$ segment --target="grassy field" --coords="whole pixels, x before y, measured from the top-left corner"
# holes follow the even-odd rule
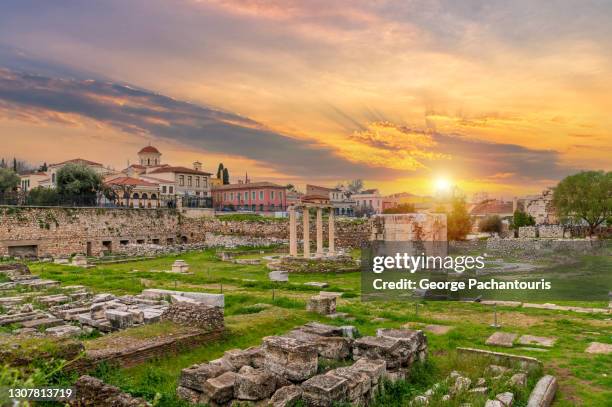
[[[474,303],[452,302],[420,302],[417,316],[414,303],[400,302],[360,302],[360,273],[332,274],[291,274],[289,283],[269,283],[265,265],[240,265],[219,261],[211,250],[180,255],[190,266],[191,276],[156,272],[151,270],[169,270],[176,256],[101,266],[88,270],[74,267],[39,263],[31,265],[31,270],[45,278],[59,280],[64,285],[83,284],[98,292],[111,292],[117,294],[136,294],[149,287],[218,293],[223,292],[226,297],[226,317],[227,333],[222,340],[182,351],[179,355],[158,359],[130,369],[120,369],[104,365],[100,366],[94,374],[130,392],[166,406],[183,405],[173,395],[181,368],[220,357],[227,349],[242,348],[259,344],[264,336],[280,334],[308,321],[317,320],[333,324],[354,324],[363,335],[372,335],[380,327],[399,327],[409,323],[451,325],[454,329],[443,335],[428,334],[431,361],[406,383],[394,385],[377,401],[378,405],[403,405],[412,397],[447,375],[453,369],[469,370],[469,363],[457,356],[455,349],[459,346],[475,347],[535,357],[543,361],[543,371],[557,376],[561,384],[554,406],[612,406],[612,356],[586,354],[584,350],[592,341],[612,343],[612,325],[609,315],[583,314],[549,310],[497,307],[503,331],[559,338],[554,347],[547,351],[486,347],[485,340],[495,330],[489,326],[493,321],[492,308]],[[302,285],[309,281],[327,282],[330,286],[325,290],[345,293],[338,303],[338,311],[349,313],[353,320],[334,320],[305,312],[306,300],[319,290]],[[583,268],[608,270],[612,268],[612,258],[599,256],[577,259]],[[603,303],[588,303],[589,306],[607,306]],[[255,253],[247,257],[256,257],[264,255]]]

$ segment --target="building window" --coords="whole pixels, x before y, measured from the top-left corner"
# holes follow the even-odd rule
[[[226,201],[227,201],[227,192],[224,192],[223,195],[223,200]]]
[[[251,194],[251,198],[253,201],[256,200],[256,191],[252,191]]]
[[[164,184],[164,186],[162,186],[162,193],[166,194],[165,193],[167,192],[167,188]]]
[[[249,196],[248,192],[244,192],[244,200],[245,202],[248,201],[248,196]]]
[[[184,186],[184,175],[179,175],[179,186]]]
[[[202,177],[202,185],[204,189],[208,188],[208,179],[206,177]]]
[[[230,201],[233,201],[234,200],[234,196],[233,192],[230,192]]]
[[[196,185],[197,188],[201,187],[200,186],[200,177],[195,177]]]
[[[173,186],[169,186],[169,193],[172,194],[173,192]]]
[[[270,200],[274,200],[274,191],[270,191]]]
[[[259,200],[264,200],[264,191],[259,191]]]
[[[282,200],[283,198],[283,192],[281,191],[279,191],[279,200]]]
[[[187,185],[191,187],[192,185],[192,176],[188,176],[187,181]]]

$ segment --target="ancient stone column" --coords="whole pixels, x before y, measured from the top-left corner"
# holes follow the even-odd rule
[[[289,252],[290,256],[297,256],[297,233],[296,216],[295,209],[293,206],[289,208],[289,241],[290,239],[289,248]]]
[[[316,230],[316,242],[317,246],[316,253],[317,256],[323,256],[323,234],[322,213],[322,209],[321,207],[317,207]]]
[[[309,222],[309,208],[305,206],[302,212],[303,220],[303,250],[304,258],[310,258],[310,245]]]
[[[329,209],[329,214],[328,237],[328,251],[329,255],[333,255],[335,251],[335,217],[334,208],[332,207],[330,208]]]

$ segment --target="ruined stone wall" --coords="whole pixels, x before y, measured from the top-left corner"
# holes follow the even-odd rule
[[[502,256],[507,255],[515,255],[524,258],[531,258],[536,259],[547,253],[574,254],[585,254],[600,250],[610,244],[602,240],[574,239],[549,239],[527,238],[510,238],[506,239],[488,239],[486,245],[487,254],[493,254]]]
[[[169,320],[177,324],[208,330],[210,331],[224,329],[224,315],[223,308],[210,306],[199,303],[179,302],[171,305],[162,315],[162,320]]]
[[[184,216],[175,210],[161,209],[136,209],[0,207],[0,255],[54,257],[82,253],[96,257],[106,252],[121,252],[122,245],[135,244],[157,244],[161,245],[205,242],[207,233],[213,246],[215,239],[210,239],[212,235],[238,236],[254,238],[268,239],[272,243],[288,239],[288,219],[279,219],[256,221],[228,221],[213,217],[190,218]],[[369,240],[370,228],[368,222],[361,220],[336,220],[336,247],[341,248],[359,247]],[[311,222],[311,242],[315,241],[314,222]],[[327,222],[324,222],[324,236],[327,241]],[[298,236],[302,237],[301,222],[298,228]]]
[[[88,406],[105,407],[143,407],[151,405],[141,398],[135,398],[116,387],[107,384],[99,379],[86,375],[80,377],[75,384],[76,397],[70,400],[68,404],[73,407],[84,407]]]
[[[197,234],[203,231],[214,234],[228,236],[241,236],[289,240],[289,224],[288,219],[274,219],[258,221],[245,221],[223,220],[223,218],[209,218],[189,219],[181,226],[185,235]],[[368,242],[370,235],[370,225],[367,220],[357,219],[336,219],[335,226],[335,243],[337,248],[357,248]],[[310,221],[310,241],[313,246],[316,241],[316,222]],[[297,229],[298,240],[303,238],[303,222],[298,218]],[[327,246],[328,226],[328,221],[323,221],[323,234]]]
[[[163,244],[179,242],[187,238],[189,241],[198,240],[199,235],[187,236],[181,234],[181,218],[177,212],[165,209],[155,210],[145,209],[65,208],[31,208],[5,207],[0,209],[0,255],[19,255],[20,248],[33,247],[31,255],[44,256],[63,256],[75,253],[84,253],[96,256],[106,251],[114,251],[123,243],[158,243]]]

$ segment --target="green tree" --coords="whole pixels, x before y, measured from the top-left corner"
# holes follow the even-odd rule
[[[576,174],[566,177],[555,187],[553,195],[553,204],[561,218],[577,221],[583,221],[587,223],[589,228],[589,235],[592,235],[596,228],[605,221],[612,215],[612,172],[596,171],[583,171]]]
[[[16,174],[18,170],[18,168],[17,159],[14,156],[13,163],[13,170]]]
[[[100,175],[87,166],[78,164],[67,164],[58,171],[56,176],[57,182],[57,188],[59,193],[67,196],[71,195],[76,196],[76,195],[91,196],[95,194],[102,189],[102,179]]]
[[[59,195],[56,189],[50,188],[45,188],[40,186],[30,190],[28,193],[28,200],[29,204],[37,206],[52,206],[58,204]]]
[[[20,183],[20,179],[16,172],[12,170],[5,168],[0,168],[0,193],[8,192],[16,190]]]
[[[388,208],[384,210],[383,211],[384,214],[398,214],[413,213],[415,212],[415,208],[414,204],[410,203],[404,203],[392,208]]]
[[[46,172],[48,169],[47,163],[45,162],[44,161],[43,165],[40,166],[38,171],[41,172]]]
[[[222,179],[224,170],[224,166],[223,163],[219,163],[218,169],[216,175],[217,179]]]
[[[478,224],[478,228],[480,232],[489,233],[493,234],[494,233],[500,233],[502,229],[502,222],[501,218],[497,215],[491,215],[493,216],[488,216],[480,220]]]
[[[510,225],[511,229],[517,229],[523,226],[535,226],[535,219],[530,215],[520,210],[516,210],[513,215],[513,218]]]
[[[471,230],[472,225],[469,213],[468,213],[464,198],[454,198],[452,202],[452,206],[450,211],[447,215],[447,235],[449,240],[464,240],[467,235]]]
[[[230,183],[229,172],[227,168],[223,168],[223,176],[222,174],[223,181],[223,185],[227,185]]]

